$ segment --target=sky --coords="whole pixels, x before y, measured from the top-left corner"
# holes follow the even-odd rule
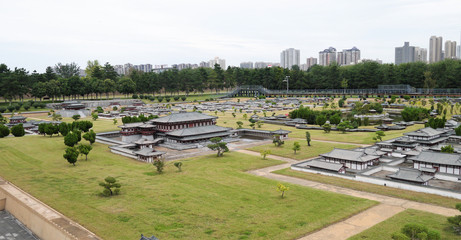
[[[98,0],[39,0],[0,0],[0,63],[6,63],[9,68],[22,67],[30,71],[44,72],[46,67],[60,63],[76,63],[84,69],[88,60],[97,60],[101,63],[108,62],[113,65],[128,63],[158,65],[162,64],[197,63],[210,60],[217,56],[226,60],[227,65],[239,66],[240,62],[253,61],[280,62],[280,51],[289,48],[301,49],[301,64],[309,57],[318,57],[318,52],[331,46],[340,51],[355,46],[361,50],[361,58],[380,59],[387,63],[394,62],[395,47],[402,46],[405,41],[409,41],[410,45],[428,48],[430,35],[443,36],[443,41],[454,40],[459,44],[461,29],[461,0],[388,0],[384,1],[356,0],[343,1],[337,0],[288,0],[284,1],[238,0],[229,1],[213,0],[154,0],[112,1]]]

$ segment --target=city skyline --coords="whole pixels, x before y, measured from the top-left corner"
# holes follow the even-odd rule
[[[442,36],[443,40],[460,41],[461,17],[458,12],[461,2],[453,0],[434,1],[396,0],[383,2],[355,1],[346,2],[338,1],[311,2],[295,1],[285,4],[274,1],[233,2],[236,4],[226,4],[222,1],[177,1],[173,2],[141,1],[131,5],[121,1],[81,1],[77,3],[50,1],[36,1],[5,2],[0,10],[0,19],[6,23],[0,43],[0,63],[6,63],[10,68],[23,67],[30,71],[43,72],[47,66],[54,66],[57,62],[66,63],[74,62],[84,69],[88,60],[98,60],[102,63],[108,62],[113,65],[128,63],[148,63],[153,65],[189,63],[198,64],[218,56],[226,61],[226,66],[239,66],[241,62],[279,62],[282,49],[293,48],[300,50],[300,63],[304,64],[309,57],[319,58],[318,52],[331,46],[339,50],[357,46],[361,51],[361,59],[382,59],[384,63],[394,63],[394,48],[408,41],[413,45],[429,49],[429,36]],[[329,9],[331,15],[342,21],[328,20],[316,21],[324,16],[323,9]],[[348,14],[352,9],[357,14]],[[234,12],[239,12],[238,18]]]

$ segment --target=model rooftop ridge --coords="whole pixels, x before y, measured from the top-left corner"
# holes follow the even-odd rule
[[[206,120],[210,120],[217,119],[217,117],[216,116],[212,116],[196,112],[189,112],[185,113],[174,113],[164,117],[162,117],[155,119],[150,120],[150,122],[155,123],[171,123],[182,122],[191,121]]]

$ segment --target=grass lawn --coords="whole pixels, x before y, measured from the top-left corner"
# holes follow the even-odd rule
[[[432,204],[450,208],[454,208],[456,204],[461,200],[452,198],[431,194],[416,192],[394,188],[377,185],[369,183],[366,183],[350,180],[318,174],[309,173],[292,170],[287,168],[282,170],[274,171],[274,173],[284,175],[295,177],[299,178],[333,185],[352,189],[361,191],[366,192],[374,193],[413,201]]]
[[[286,143],[278,148],[274,144],[270,144],[253,147],[248,149],[254,151],[259,152],[263,150],[270,150],[271,154],[275,155],[294,159],[301,160],[317,156],[320,154],[328,152],[334,149],[335,147],[339,148],[350,149],[359,147],[355,145],[341,144],[337,144],[325,142],[311,141],[311,146],[307,146],[307,143],[304,139],[303,141],[299,140],[289,140],[284,142]],[[301,146],[301,150],[294,154],[294,151],[292,149],[294,142],[299,142]]]
[[[263,160],[259,157],[232,152],[219,159],[212,155],[183,160],[183,172],[178,172],[172,163],[167,163],[165,173],[161,175],[156,174],[153,166],[110,153],[106,145],[95,143],[88,161],[79,160],[76,167],[69,164],[62,158],[65,148],[62,137],[27,136],[20,138],[13,137],[0,139],[0,175],[54,208],[83,225],[104,239],[137,239],[141,233],[149,236],[153,234],[162,239],[293,239],[349,216],[376,204],[372,201],[288,184],[290,188],[286,198],[282,199],[276,189],[277,182],[272,180],[247,174],[244,170],[260,168],[281,163],[274,160]],[[107,176],[116,177],[122,185],[122,194],[111,198],[106,198],[99,195],[102,188],[97,184]]]
[[[388,239],[392,239],[391,237],[392,233],[396,232],[400,232],[401,228],[406,224],[411,223],[416,223],[424,225],[433,230],[437,230],[441,235],[441,239],[446,240],[451,240],[460,239],[460,236],[455,234],[452,229],[445,216],[430,213],[411,209],[408,209],[376,225],[371,228],[366,230],[361,233],[349,238],[349,240],[377,239],[384,240]]]
[[[309,131],[313,140],[321,140],[342,142],[360,144],[374,144],[373,138],[376,133],[364,132],[353,132],[343,133],[336,131],[331,131],[330,133],[326,133],[322,130],[309,130],[299,129],[282,125],[269,124],[265,123],[260,129],[265,130],[276,130],[281,128],[286,130],[293,131],[289,135],[290,138],[296,138],[305,139],[305,132]],[[219,112],[216,114],[213,112],[204,112],[207,114],[214,116],[218,116],[217,124],[224,127],[229,127],[236,128],[239,126],[235,123],[239,121],[243,122],[243,128],[252,128],[248,125],[252,124],[248,120],[254,113],[247,113],[247,119],[243,118],[244,113],[240,113],[237,111],[235,119],[230,112],[223,113]],[[421,124],[414,124],[416,125],[410,126],[403,130],[389,131],[384,132],[386,135],[383,140],[391,139],[400,136],[404,133],[413,131],[425,127]],[[275,115],[282,114],[286,114],[290,111],[277,111]],[[267,116],[271,116],[272,113],[267,112]],[[262,112],[257,115],[263,116]]]
[[[113,120],[111,119],[105,119],[99,118],[95,121],[94,122],[90,115],[89,117],[79,119],[81,120],[85,120],[90,121],[93,123],[93,130],[98,133],[100,132],[104,132],[120,130],[119,126],[123,124],[120,117],[117,119],[118,123],[114,125]],[[47,113],[42,113],[38,114],[27,114],[28,119],[26,120],[34,120],[41,119],[51,121],[51,117],[50,116],[49,118]],[[72,118],[63,118],[61,121],[70,123],[74,121]]]

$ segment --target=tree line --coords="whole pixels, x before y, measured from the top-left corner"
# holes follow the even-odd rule
[[[218,64],[211,68],[185,69],[181,70],[175,69],[167,70],[160,73],[150,72],[146,73],[132,68],[127,75],[118,75],[113,66],[108,63],[100,65],[98,61],[89,61],[85,70],[87,77],[79,77],[80,68],[76,63],[64,64],[59,63],[52,67],[47,67],[44,73],[30,72],[23,68],[10,69],[4,64],[0,64],[0,96],[7,101],[18,100],[22,101],[26,96],[37,98],[49,97],[50,99],[107,98],[117,93],[126,94],[159,94],[200,93],[206,90],[213,90],[217,92],[241,85],[261,85],[269,89],[283,89],[287,86],[283,81],[286,76],[290,76],[290,89],[329,89],[352,88],[356,89],[375,88],[380,84],[408,84],[417,88],[458,88],[461,84],[461,60],[448,59],[443,61],[431,64],[419,62],[396,65],[392,64],[381,64],[371,61],[349,66],[341,66],[334,64],[327,66],[315,65],[307,71],[300,70],[298,66],[294,66],[291,70],[278,67],[255,69],[244,69],[236,67],[229,67],[223,70]]]

